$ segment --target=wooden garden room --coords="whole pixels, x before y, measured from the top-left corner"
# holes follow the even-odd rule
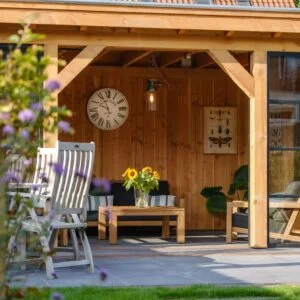
[[[96,151],[94,174],[113,181],[122,180],[122,173],[128,167],[142,168],[149,165],[159,172],[162,180],[167,180],[172,194],[184,199],[186,230],[224,230],[226,226],[226,214],[212,214],[207,211],[206,201],[199,193],[204,187],[221,186],[227,191],[237,169],[243,165],[249,165],[249,246],[255,248],[267,248],[269,238],[269,208],[276,207],[292,209],[293,224],[288,223],[288,228],[296,224],[300,203],[296,200],[290,205],[269,203],[270,195],[284,191],[288,183],[300,181],[298,157],[300,113],[299,80],[300,60],[298,56],[300,49],[300,15],[294,8],[249,7],[208,5],[179,5],[155,3],[123,2],[103,3],[78,3],[54,1],[1,1],[0,6],[0,40],[2,44],[8,43],[7,37],[18,29],[19,20],[30,20],[33,31],[45,34],[45,53],[55,60],[62,59],[66,61],[66,66],[58,67],[54,65],[49,68],[49,77],[58,79],[62,85],[57,97],[57,102],[68,107],[73,113],[70,122],[76,133],[71,136],[54,134],[48,137],[47,144],[52,145],[57,140],[83,142],[95,141]],[[88,102],[93,94],[102,89],[102,93],[121,93],[127,101],[125,122],[121,115],[112,124],[89,112]],[[282,198],[298,200],[300,191],[283,194]],[[94,117],[97,121],[98,126],[92,125]]]

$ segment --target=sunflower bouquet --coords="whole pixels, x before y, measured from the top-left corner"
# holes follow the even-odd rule
[[[133,187],[134,189],[142,191],[145,193],[149,194],[151,190],[156,189],[154,188],[159,189],[158,188],[160,176],[158,172],[147,166],[142,169],[143,170],[137,171],[136,169],[132,168],[127,168],[123,174],[122,175],[125,181],[124,182],[124,187],[128,190]]]

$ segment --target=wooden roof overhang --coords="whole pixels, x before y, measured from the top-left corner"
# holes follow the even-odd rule
[[[107,47],[153,49],[153,45],[161,49],[193,50],[219,48],[234,50],[249,50],[260,49],[280,51],[288,51],[299,50],[300,26],[300,14],[295,10],[257,10],[253,9],[249,10],[226,7],[226,8],[186,6],[140,6],[99,4],[95,5],[50,3],[35,3],[25,1],[5,1],[0,3],[0,39],[3,43],[9,31],[13,32],[18,23],[28,19],[38,31],[48,34],[44,43],[51,43],[55,40],[60,45],[97,45],[104,42]]]

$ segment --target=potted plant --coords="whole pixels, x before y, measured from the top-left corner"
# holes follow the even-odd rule
[[[124,179],[124,186],[127,191],[131,188],[134,188],[135,201],[135,205],[138,207],[144,208],[148,207],[149,201],[150,196],[149,195],[151,190],[158,189],[160,176],[158,172],[154,170],[150,167],[145,167],[139,171],[133,168],[127,168],[122,175]]]
[[[226,203],[228,199],[234,199],[232,198],[235,194],[238,200],[248,200],[248,166],[243,164],[234,174],[233,181],[230,185],[227,195],[222,191],[223,187],[222,186],[210,187],[204,187],[200,193],[203,197],[207,199],[206,206],[207,210],[211,213],[226,213]]]

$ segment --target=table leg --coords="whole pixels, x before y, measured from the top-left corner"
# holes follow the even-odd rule
[[[109,243],[112,244],[117,244],[117,215],[115,213],[111,213],[111,215],[109,221]]]
[[[165,239],[169,238],[170,236],[169,218],[169,217],[170,216],[162,216],[162,238]]]
[[[98,239],[100,240],[104,240],[106,237],[106,215],[105,210],[101,209],[99,209],[98,218]]]
[[[185,216],[184,211],[180,212],[179,213],[177,216],[177,243],[185,243]]]

